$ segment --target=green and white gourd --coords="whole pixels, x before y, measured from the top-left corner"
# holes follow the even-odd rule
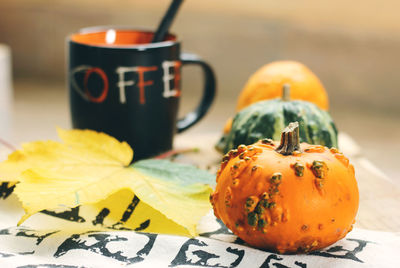
[[[237,113],[233,120],[231,131],[222,137],[216,146],[216,150],[226,153],[231,150],[242,144],[248,145],[256,142],[261,139],[268,138],[274,140],[280,140],[281,133],[285,127],[291,122],[299,121],[300,137],[300,142],[305,142],[311,144],[323,145],[327,147],[338,147],[337,136],[337,129],[329,113],[320,109],[314,104],[310,102],[298,100],[289,100],[290,93],[290,89],[289,85],[283,85],[283,98],[257,102]]]

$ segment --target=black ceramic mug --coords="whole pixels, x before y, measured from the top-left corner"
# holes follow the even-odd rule
[[[184,131],[195,124],[205,115],[213,101],[216,89],[216,83],[214,74],[210,66],[194,54],[180,54],[180,44],[174,35],[168,35],[163,42],[151,43],[153,32],[116,28],[95,27],[83,29],[79,33],[71,35],[68,40],[69,50],[69,64],[68,77],[71,115],[73,127],[80,129],[91,129],[107,133],[121,141],[127,141],[132,147],[135,153],[134,160],[155,156],[172,148],[174,133]],[[194,64],[201,66],[204,76],[204,86],[202,98],[197,108],[177,121],[177,115],[181,91],[180,87],[181,65]]]

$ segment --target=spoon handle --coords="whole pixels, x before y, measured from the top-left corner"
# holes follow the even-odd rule
[[[183,1],[184,0],[173,0],[162,20],[159,25],[156,32],[155,33],[153,38],[152,43],[159,42],[163,41],[163,40],[169,29],[180,6]]]

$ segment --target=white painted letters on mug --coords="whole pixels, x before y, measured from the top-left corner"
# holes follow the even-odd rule
[[[180,73],[178,72],[180,71],[176,72],[176,68],[179,68],[180,64],[180,62],[176,61],[165,61],[162,63],[163,73],[163,77],[164,87],[163,96],[166,98],[173,97],[177,97],[180,95],[180,91],[178,87],[179,86],[177,82],[176,81],[180,80],[176,76]],[[171,79],[175,81],[173,90],[170,87],[170,83]],[[173,68],[174,72],[170,73],[170,68]]]
[[[130,72],[136,72],[138,69],[138,67],[119,67],[116,69],[116,73],[118,73],[119,79],[117,85],[119,89],[120,102],[122,103],[126,103],[125,88],[127,86],[131,86],[135,84],[134,80],[131,80],[125,81],[125,73]]]
[[[71,73],[71,78],[72,84],[75,89],[81,96],[85,101],[101,103],[106,99],[108,90],[108,80],[107,75],[101,68],[84,65],[74,67]],[[118,76],[118,80],[116,84],[119,92],[119,99],[122,104],[126,103],[126,91],[128,87],[135,85],[139,91],[139,101],[141,104],[145,104],[145,88],[154,84],[154,80],[145,80],[144,73],[158,70],[158,66],[120,66],[115,69],[115,72]],[[162,95],[164,98],[179,97],[180,93],[179,83],[180,79],[180,70],[181,62],[179,61],[163,61],[161,65],[163,73],[162,80],[164,85],[164,89]],[[87,86],[88,74],[95,72],[99,74],[103,80],[104,86],[103,92],[101,96],[97,98],[91,97]],[[79,72],[85,72],[85,85],[79,86],[75,78],[75,74]],[[137,72],[137,81],[132,79],[126,81],[126,73]],[[173,82],[173,88],[171,88],[171,82]]]

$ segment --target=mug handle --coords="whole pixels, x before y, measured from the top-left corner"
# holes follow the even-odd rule
[[[181,63],[182,61],[182,66],[191,64],[198,65],[202,68],[204,76],[204,85],[202,98],[199,104],[195,110],[187,114],[182,118],[178,120],[177,125],[177,132],[180,133],[186,130],[198,122],[206,113],[210,107],[214,99],[216,92],[216,81],[214,73],[211,67],[198,56],[196,54],[188,53],[182,53],[180,57]]]

